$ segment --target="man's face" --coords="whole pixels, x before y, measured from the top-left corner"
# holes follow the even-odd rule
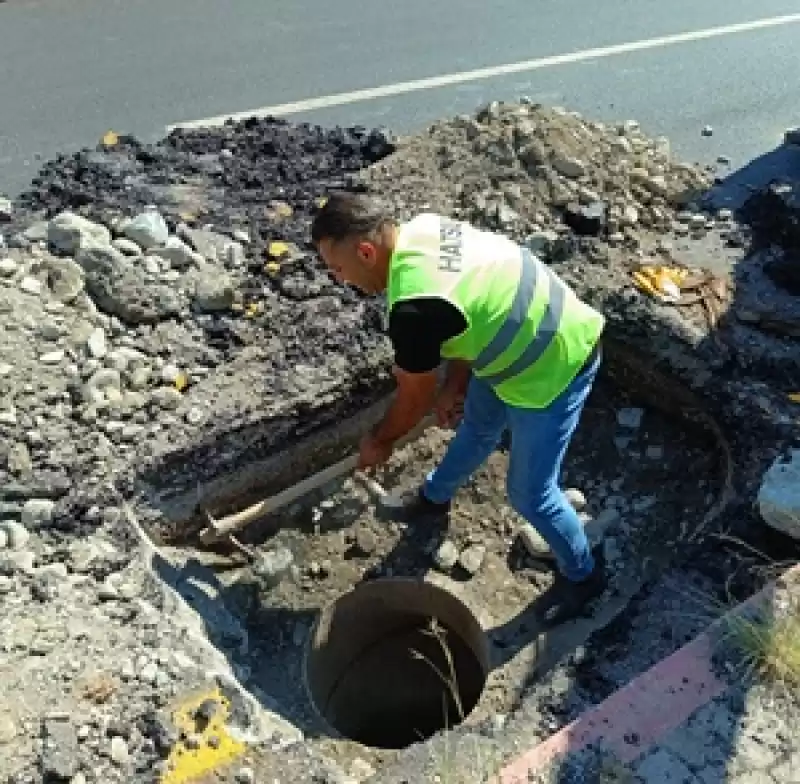
[[[336,242],[324,237],[319,243],[319,254],[337,282],[349,284],[368,294],[380,293],[385,287],[385,276],[381,274],[378,258],[378,249],[373,242],[357,238],[347,239]]]

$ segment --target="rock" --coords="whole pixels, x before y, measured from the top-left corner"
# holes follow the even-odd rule
[[[78,772],[79,762],[79,746],[75,730],[70,721],[66,720],[46,719],[42,730],[44,736],[40,763],[43,776],[45,781],[68,781]]]
[[[101,368],[92,375],[87,382],[84,389],[84,394],[87,399],[93,402],[98,402],[106,399],[110,389],[120,391],[122,382],[120,372],[112,368]]]
[[[576,202],[571,202],[565,206],[563,218],[564,223],[574,230],[576,234],[583,236],[599,236],[607,224],[607,205],[602,202],[597,202],[584,206]]]
[[[4,713],[0,714],[0,746],[11,743],[18,736],[18,729],[16,724],[8,714]]]
[[[438,548],[434,554],[433,558],[434,562],[439,569],[445,572],[450,571],[458,561],[459,555],[458,549],[454,543],[450,540],[445,540]]]
[[[213,273],[209,271],[201,274],[198,278],[195,285],[194,304],[196,309],[202,312],[216,312],[229,310],[235,301],[235,293],[233,281],[229,276],[222,274],[218,271]]]
[[[461,552],[458,563],[471,575],[474,576],[480,571],[484,561],[486,553],[486,547],[482,545],[471,545]]]
[[[580,489],[574,488],[569,488],[564,491],[564,495],[569,503],[576,512],[581,512],[587,507],[587,501],[585,495]]]
[[[105,330],[101,326],[93,330],[87,341],[87,347],[89,355],[97,359],[101,359],[106,356],[107,350],[107,346]]]
[[[181,370],[175,365],[171,363],[167,363],[162,368],[160,373],[162,382],[169,385],[174,385],[181,376]]]
[[[36,296],[40,295],[42,291],[42,283],[37,279],[29,276],[21,279],[19,283],[19,289],[25,293]]]
[[[274,588],[288,576],[294,563],[294,556],[288,548],[279,547],[269,551],[257,553],[257,557],[251,568],[255,577],[264,588],[269,589]]]
[[[33,466],[31,456],[28,448],[23,442],[17,442],[11,446],[8,456],[8,470],[12,473],[20,475],[29,474],[32,470]]]
[[[4,550],[7,547],[8,539],[6,531],[0,526],[0,550]]]
[[[17,422],[17,418],[16,409],[13,407],[0,412],[0,424],[11,425],[15,425]]]
[[[47,233],[47,241],[58,252],[69,255],[73,255],[82,247],[87,244],[109,245],[111,241],[111,232],[104,226],[93,222],[71,212],[62,212],[48,224]]]
[[[709,125],[705,125],[701,131],[701,135],[705,137],[711,137],[713,134],[713,128]]]
[[[559,236],[556,231],[548,230],[544,230],[533,233],[524,239],[524,243],[532,253],[540,257],[545,258],[549,255],[553,247],[559,240]]]
[[[235,774],[235,780],[236,784],[255,784],[256,779],[253,769],[248,767],[240,767]]]
[[[142,250],[138,244],[127,238],[124,237],[115,239],[111,244],[114,248],[126,256],[131,257],[137,257],[142,254]]]
[[[163,246],[157,248],[153,251],[157,256],[168,261],[177,269],[184,269],[198,263],[198,255],[187,245],[177,237],[169,237]]]
[[[209,230],[193,229],[185,226],[179,233],[182,239],[189,243],[193,249],[206,259],[223,263],[227,263],[231,266],[240,266],[244,259],[244,250],[240,242],[232,240],[224,236]],[[249,237],[245,232],[244,241],[249,243]]]
[[[367,557],[373,554],[377,550],[378,544],[376,534],[368,528],[362,526],[357,529],[355,535],[355,541],[354,546],[357,554],[363,557]]]
[[[552,552],[549,546],[535,528],[529,522],[525,521],[520,524],[517,534],[522,545],[532,558],[552,559]]]
[[[630,407],[628,408],[623,408],[618,410],[617,415],[617,421],[620,426],[629,429],[636,429],[640,427],[644,411],[643,409]]]
[[[28,529],[34,529],[40,526],[49,524],[52,520],[55,506],[55,502],[49,499],[29,499],[23,506],[21,516],[21,522],[24,527]]]
[[[55,365],[61,363],[65,356],[65,352],[62,350],[57,350],[43,354],[39,357],[39,361],[43,364],[48,365]]]
[[[664,453],[663,446],[659,445],[648,445],[645,451],[645,455],[648,459],[655,460],[659,460],[663,459]]]
[[[4,278],[8,278],[14,275],[18,269],[18,263],[9,257],[0,259],[0,277]]]
[[[156,209],[148,209],[122,225],[121,230],[124,237],[133,242],[141,249],[146,251],[153,247],[165,245],[169,237],[169,229],[164,219]]]
[[[570,179],[576,179],[586,175],[586,165],[578,159],[564,154],[556,153],[553,157],[551,163],[554,169],[563,176]]]
[[[777,458],[764,475],[757,497],[757,504],[763,520],[771,527],[795,539],[800,541],[800,449],[793,449],[787,459]]]
[[[134,267],[126,257],[110,245],[106,247],[94,245],[81,249],[76,256],[76,261],[84,268],[86,275],[86,288],[98,307],[107,313],[116,316],[122,321],[129,324],[148,324],[179,315],[185,305],[184,296],[172,286],[150,283],[144,270]]]
[[[121,767],[126,765],[128,762],[130,757],[127,743],[123,737],[115,736],[111,738],[110,749],[110,758],[116,765]]]
[[[788,146],[800,146],[800,126],[791,129],[787,129],[784,134],[784,144]]]
[[[51,258],[46,261],[47,279],[49,289],[51,294],[59,303],[73,303],[84,290],[85,280],[84,272],[81,266],[71,259],[61,258]]]
[[[10,221],[13,214],[13,206],[12,201],[8,198],[0,195],[0,221]]]

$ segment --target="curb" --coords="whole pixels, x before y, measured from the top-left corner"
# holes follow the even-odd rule
[[[632,762],[682,724],[697,710],[728,690],[731,684],[717,675],[713,666],[714,644],[713,631],[728,618],[766,599],[776,585],[774,581],[712,623],[706,631],[595,706],[589,709],[545,741],[529,749],[502,769],[493,784],[526,784],[532,780],[531,775],[567,754],[578,752],[599,743],[624,763]],[[800,580],[800,563],[781,574],[780,581]]]

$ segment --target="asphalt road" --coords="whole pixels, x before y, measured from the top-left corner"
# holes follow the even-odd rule
[[[254,0],[11,0],[0,4],[0,193],[17,194],[35,173],[44,158],[92,144],[109,128],[151,141],[161,137],[168,124],[383,85],[800,12],[797,0],[602,0],[405,0],[401,3],[385,3]],[[402,132],[420,129],[436,117],[472,109],[492,98],[511,99],[525,94],[548,104],[560,104],[599,119],[637,119],[648,132],[668,135],[680,157],[709,162],[724,153],[738,166],[776,145],[787,126],[800,124],[800,24],[795,23],[572,63],[299,113],[295,118],[328,124],[384,124]],[[706,124],[715,128],[710,140],[700,134]]]

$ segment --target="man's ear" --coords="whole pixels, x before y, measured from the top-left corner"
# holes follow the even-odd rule
[[[369,267],[374,266],[377,260],[377,251],[376,246],[372,242],[365,240],[360,240],[356,246],[356,251],[360,259],[364,265]]]

